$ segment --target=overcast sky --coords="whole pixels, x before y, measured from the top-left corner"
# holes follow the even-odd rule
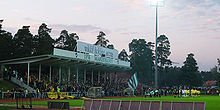
[[[109,39],[110,43],[114,45],[116,49],[120,51],[124,49],[128,50],[128,44],[134,39],[144,39],[147,41],[155,42],[155,7],[149,5],[149,0],[0,0],[0,19],[4,19],[3,26],[2,28],[15,34],[23,25],[29,25],[32,33],[36,35],[37,30],[41,23],[46,23],[52,30],[51,36],[54,38],[58,37],[61,30],[65,29],[69,31],[69,33],[76,32],[80,37],[80,41],[91,43],[94,44],[99,31],[103,31],[107,34],[106,38]],[[163,34],[167,36],[171,43],[171,54],[170,59],[175,62],[179,62],[178,66],[182,66],[186,58],[188,53],[194,53],[200,70],[207,71],[214,67],[217,63],[217,58],[220,58],[220,0],[165,0],[165,6],[159,8],[159,35]]]

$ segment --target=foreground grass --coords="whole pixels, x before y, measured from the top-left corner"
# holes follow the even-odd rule
[[[58,102],[56,101],[61,102],[69,102],[69,104],[70,106],[81,107],[83,103],[83,100],[51,100],[49,101],[53,101]],[[32,105],[40,105],[47,106],[48,105],[48,101],[32,101]],[[15,105],[16,103],[17,102],[13,102],[9,103],[5,103],[11,105]],[[29,103],[23,102],[25,103],[23,104],[31,104]],[[21,104],[21,103],[22,102],[18,103]]]
[[[101,99],[104,100],[126,100],[143,101],[191,101],[202,102],[206,102],[206,110],[220,110],[220,96],[207,96],[191,97],[179,98],[175,98],[172,96],[167,96],[165,97],[158,98],[156,97],[135,97],[119,98],[111,98]],[[83,102],[83,100],[58,100],[64,102],[69,102],[70,106],[74,106],[81,107]],[[37,102],[32,102],[33,105],[44,105],[46,106],[48,101],[35,101]],[[16,104],[14,103],[8,103],[11,104]],[[56,101],[58,101],[57,99]]]
[[[16,107],[6,106],[0,106],[0,110],[7,110],[12,109],[16,109]]]

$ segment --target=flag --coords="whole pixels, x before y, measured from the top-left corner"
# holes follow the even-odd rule
[[[128,82],[128,86],[134,90],[137,88],[138,84],[137,76],[137,72],[135,72],[135,74],[130,78]]]

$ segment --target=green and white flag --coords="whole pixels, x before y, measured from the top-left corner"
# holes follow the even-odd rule
[[[128,86],[134,90],[137,88],[138,84],[137,76],[137,72],[135,72],[135,74],[130,78],[128,82]]]

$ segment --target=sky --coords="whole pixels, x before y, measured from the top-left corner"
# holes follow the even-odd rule
[[[96,37],[100,31],[106,32],[106,38],[110,41],[109,43],[114,45],[119,52],[123,49],[128,50],[128,44],[134,39],[144,39],[148,42],[155,42],[155,6],[152,6],[148,0],[0,0],[0,19],[4,19],[3,25],[3,29],[15,34],[20,28],[25,25],[30,26],[31,33],[36,34],[39,26],[43,23],[46,23],[52,30],[51,34],[52,38],[57,38],[62,30],[66,29],[70,33],[77,33],[79,36],[81,41],[93,44],[96,42]],[[208,71],[216,65],[217,65],[217,58],[220,58],[220,0],[166,0],[164,6],[159,7],[158,11],[159,15],[159,21],[158,34],[167,36],[171,44],[171,54],[169,58],[174,62],[178,62],[173,66],[182,66],[184,61],[185,61],[188,53],[193,53],[198,64],[200,71]]]

